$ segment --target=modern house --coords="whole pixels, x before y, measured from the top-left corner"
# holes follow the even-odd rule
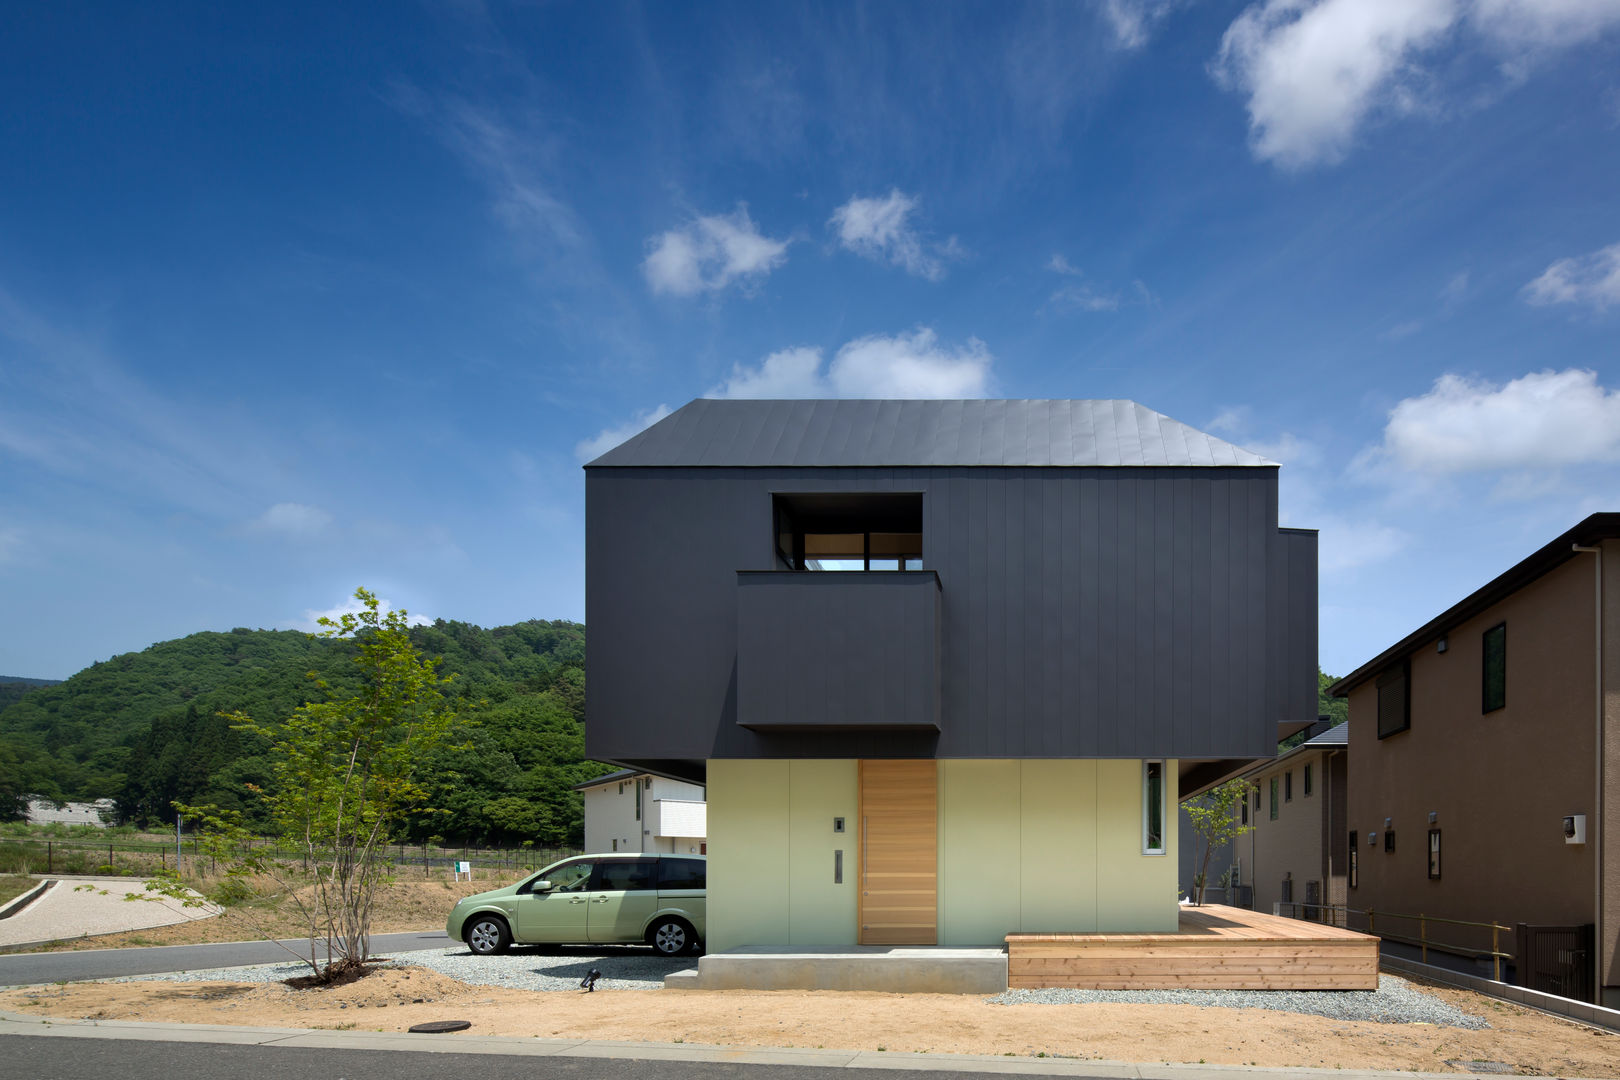
[[[1316,713],[1316,533],[1277,527],[1277,465],[1130,401],[758,401],[696,400],[586,466],[587,621],[592,671],[587,700],[587,752],[592,758],[706,785],[709,810],[708,945],[711,953],[750,945],[995,944],[1011,932],[1177,931],[1176,795],[1274,755],[1279,737]]]
[[[583,796],[585,851],[595,853],[623,851],[692,854],[707,854],[706,804],[702,785],[625,768],[574,786]]]
[[[1276,758],[1242,774],[1256,789],[1239,812],[1240,822],[1253,828],[1233,841],[1231,865],[1235,881],[1251,890],[1253,908],[1271,912],[1277,903],[1300,905],[1282,911],[1306,918],[1328,918],[1326,908],[1346,902],[1348,724],[1341,724],[1310,738]],[[1216,866],[1211,865],[1210,878],[1216,877]]]
[[[1376,911],[1378,931],[1416,937],[1418,915],[1509,927],[1563,927],[1562,931],[1528,931],[1528,939],[1496,931],[1497,949],[1487,928],[1444,925],[1445,936],[1426,930],[1471,956],[1493,951],[1513,954],[1522,985],[1612,1005],[1620,1000],[1620,513],[1595,513],[1339,680],[1332,692],[1348,698],[1355,749],[1349,775],[1347,846],[1349,907]]]

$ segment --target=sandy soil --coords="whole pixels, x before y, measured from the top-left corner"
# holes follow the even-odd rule
[[[917,1052],[1068,1056],[1107,1060],[1458,1071],[1477,1061],[1505,1063],[1525,1074],[1620,1077],[1620,1037],[1470,993],[1436,987],[1431,992],[1491,1022],[1484,1032],[1416,1024],[1353,1023],[1272,1011],[1147,1005],[992,1005],[975,996],[815,992],[602,991],[594,993],[534,993],[465,985],[423,968],[381,971],[351,985],[332,989],[296,991],[279,984],[143,982],[57,985],[0,993],[0,1009],[40,1016],[398,1031],[427,1020],[468,1019],[472,1034],[588,1038],[756,1046],[789,1046]]]

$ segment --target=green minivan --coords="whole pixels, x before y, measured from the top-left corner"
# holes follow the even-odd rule
[[[452,939],[464,941],[474,954],[487,955],[505,952],[513,944],[649,944],[660,954],[674,956],[698,950],[705,934],[706,860],[702,855],[618,854],[583,855],[553,864],[516,884],[467,897],[454,905],[445,930]]]

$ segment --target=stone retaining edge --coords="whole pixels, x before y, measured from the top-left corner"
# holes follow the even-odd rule
[[[52,878],[43,880],[34,888],[7,902],[4,906],[0,906],[0,919],[8,918],[20,913],[42,895],[47,890],[58,883],[56,879]]]
[[[1465,989],[1612,1031],[1620,1031],[1620,1011],[1542,992],[1385,954],[1380,957],[1381,970],[1418,976],[1430,981]]]

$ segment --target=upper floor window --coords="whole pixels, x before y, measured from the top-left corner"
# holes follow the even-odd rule
[[[1311,797],[1313,790],[1313,773],[1311,764],[1308,763],[1303,766],[1303,794],[1307,797]]]
[[[1377,735],[1381,738],[1409,729],[1410,721],[1409,660],[1403,660],[1379,676],[1377,680]]]
[[[1502,623],[1484,632],[1482,640],[1482,712],[1490,712],[1504,707],[1506,698],[1506,624]]]
[[[1269,820],[1277,820],[1279,812],[1279,778],[1273,775],[1270,780]]]
[[[1290,770],[1284,773],[1284,801],[1292,801],[1293,795],[1292,771]]]
[[[777,559],[788,569],[807,571],[848,571],[919,570],[923,568],[922,495],[914,493],[822,493],[814,494],[777,494],[774,500]]]

